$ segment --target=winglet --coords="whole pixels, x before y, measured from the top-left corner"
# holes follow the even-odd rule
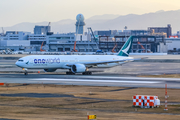
[[[119,51],[117,56],[121,56],[128,57],[129,56],[129,52],[130,52],[132,46],[133,38],[134,37],[130,36],[123,46],[120,51]]]

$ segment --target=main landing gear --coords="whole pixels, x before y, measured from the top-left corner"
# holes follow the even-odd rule
[[[68,72],[66,72],[66,75],[74,75],[76,74],[72,72],[70,68]]]
[[[71,72],[66,72],[66,75],[75,75],[75,73],[74,73],[70,71]]]
[[[82,75],[92,75],[92,72],[86,71],[87,72],[83,72]]]
[[[83,71],[82,75],[92,75],[92,72],[88,71],[84,72]],[[75,73],[73,73],[70,69],[67,73],[66,71],[66,75],[75,75]]]

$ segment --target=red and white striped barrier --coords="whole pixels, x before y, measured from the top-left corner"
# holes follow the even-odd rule
[[[159,101],[158,96],[154,96],[142,95],[136,95],[134,96],[133,97],[133,106],[148,107],[148,108],[151,107],[159,107],[160,103],[160,99]]]

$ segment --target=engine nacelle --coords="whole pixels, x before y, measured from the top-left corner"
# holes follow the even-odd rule
[[[44,69],[45,72],[54,72],[58,69]]]
[[[74,73],[81,73],[86,71],[86,66],[83,64],[75,64],[71,67],[71,71]]]

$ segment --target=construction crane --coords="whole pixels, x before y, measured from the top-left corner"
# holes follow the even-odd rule
[[[2,26],[2,35],[4,35],[4,30]]]
[[[49,22],[48,25],[46,32],[46,36],[47,35],[49,26],[50,26],[51,22]]]
[[[40,51],[42,51],[40,52],[46,51],[42,49],[44,42],[44,40],[41,45]]]
[[[88,27],[90,28],[86,28],[91,31],[91,34],[94,39],[95,43],[96,41],[96,46],[99,51],[99,49],[98,44],[95,37],[91,27]]]
[[[78,52],[76,49],[76,40],[74,43],[74,49],[70,52]]]
[[[143,53],[145,53],[145,49],[143,45],[138,41],[138,43],[141,47],[143,49]]]
[[[78,52],[78,50],[76,50],[76,41],[75,39],[74,46],[74,47],[72,51],[70,52]]]
[[[117,45],[116,43],[112,50],[113,54],[114,53],[116,52],[114,51],[117,46]]]

